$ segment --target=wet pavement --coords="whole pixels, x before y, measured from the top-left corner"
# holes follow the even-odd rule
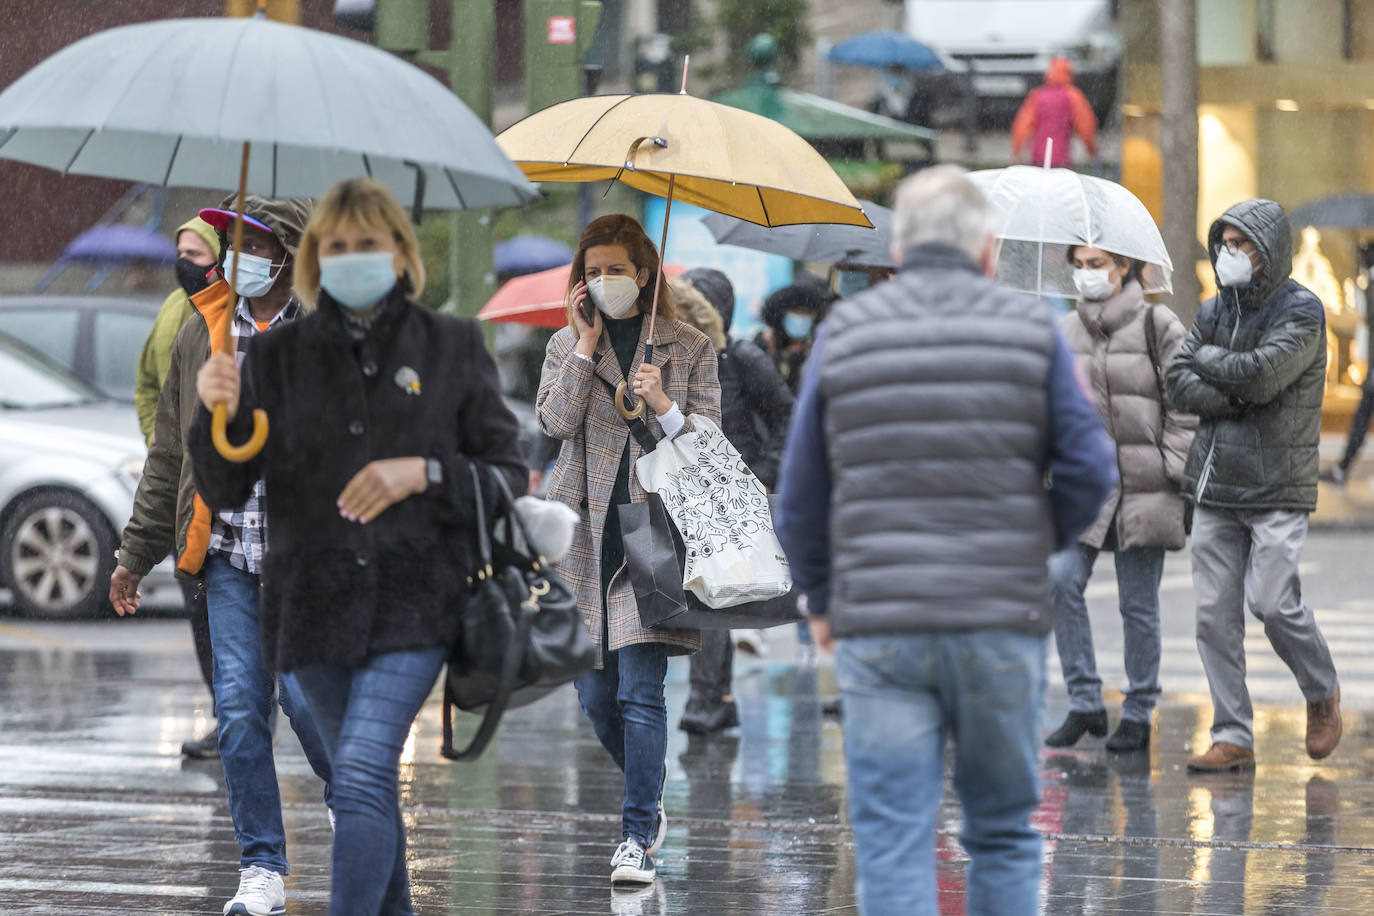
[[[440,759],[438,700],[424,708],[405,753],[402,781],[417,909],[420,914],[853,914],[854,854],[846,826],[841,724],[821,715],[820,701],[834,691],[830,668],[799,666],[793,634],[775,630],[768,659],[740,661],[737,690],[744,727],[726,736],[701,740],[670,732],[669,832],[656,885],[637,895],[611,895],[607,863],[618,839],[619,777],[582,719],[569,689],[509,716],[492,748],[475,764],[451,764]],[[1210,710],[1192,646],[1186,560],[1172,555],[1164,577],[1165,689],[1149,754],[1108,755],[1097,738],[1068,751],[1043,753],[1044,794],[1035,823],[1047,835],[1042,913],[1053,914],[1323,914],[1374,913],[1374,682],[1367,682],[1374,624],[1363,540],[1317,535],[1306,556],[1308,591],[1336,655],[1347,703],[1344,741],[1331,760],[1317,765],[1302,755],[1303,711],[1290,675],[1275,670],[1258,629],[1249,642],[1259,764],[1256,774],[1196,777],[1183,770],[1192,747],[1205,745]],[[44,625],[3,617],[0,639],[0,914],[217,914],[236,885],[237,852],[218,761],[182,761],[179,743],[209,724],[184,622],[168,619]],[[293,872],[288,881],[288,913],[313,916],[327,910],[330,832],[318,785],[288,728],[278,733],[278,763]],[[1089,586],[1102,675],[1109,687],[1120,683],[1120,639],[1109,557]],[[948,799],[941,818],[938,871],[943,914],[963,913],[958,806]],[[675,724],[686,696],[687,665],[674,661],[669,676],[670,724]],[[1053,653],[1047,728],[1067,711]]]

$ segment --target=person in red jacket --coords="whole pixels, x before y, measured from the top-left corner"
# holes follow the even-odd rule
[[[1015,118],[1012,127],[1012,155],[1015,162],[1024,162],[1023,154],[1028,140],[1032,140],[1030,164],[1037,165],[1045,164],[1049,143],[1053,144],[1048,153],[1049,165],[1053,167],[1067,167],[1071,164],[1070,145],[1073,132],[1078,134],[1092,159],[1097,160],[1097,119],[1083,93],[1073,83],[1073,64],[1068,58],[1056,57],[1051,60],[1044,84],[1030,91]]]

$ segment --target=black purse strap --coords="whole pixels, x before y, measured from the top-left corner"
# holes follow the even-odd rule
[[[444,690],[443,705],[441,754],[450,760],[472,760],[480,756],[492,739],[514,691],[515,681],[524,658],[535,615],[538,611],[538,593],[531,589],[530,595],[515,607],[516,625],[504,652],[496,693],[484,712],[481,723],[466,748],[458,750],[453,747],[453,708],[448,689]],[[493,577],[490,533],[487,528],[487,515],[477,462],[469,462],[473,480],[479,529],[479,548],[485,568],[476,572],[479,581]],[[499,473],[491,472],[509,507],[509,514],[519,526],[527,545],[531,544],[527,527],[514,508],[514,501],[509,487]],[[542,556],[534,565],[534,569],[539,570],[543,561]]]
[[[630,431],[641,447],[642,451],[647,454],[655,450],[658,442],[641,417],[631,419],[624,419]],[[608,388],[613,404],[616,397],[616,387],[599,376],[597,378]]]

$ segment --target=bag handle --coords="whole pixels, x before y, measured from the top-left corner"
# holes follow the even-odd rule
[[[532,592],[528,599],[517,606],[517,624],[504,653],[496,694],[485,710],[481,723],[466,748],[459,750],[453,748],[452,704],[448,690],[443,691],[443,742],[440,754],[449,759],[462,761],[476,759],[487,747],[494,735],[511,698],[537,610],[536,595]]]
[[[483,569],[479,571],[479,576],[484,573],[486,577],[492,575],[492,553],[491,536],[488,526],[487,511],[478,473],[476,462],[469,459],[468,463],[474,485],[475,511],[478,533],[479,555],[480,562]]]

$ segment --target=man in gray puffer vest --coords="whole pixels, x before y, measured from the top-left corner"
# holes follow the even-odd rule
[[[966,904],[969,916],[1030,916],[1038,911],[1041,846],[1028,818],[1036,806],[1040,709],[1045,685],[1046,636],[1052,625],[1048,558],[1087,529],[1117,482],[1113,446],[1075,375],[1074,359],[1047,305],[995,286],[986,276],[994,265],[991,206],[957,167],[929,167],[902,184],[893,227],[901,265],[898,276],[834,307],[817,337],[798,397],[783,463],[777,530],[798,586],[806,593],[816,645],[829,651],[838,639],[836,670],[843,698],[851,822],[855,833],[860,909],[867,916],[924,916],[937,912],[933,846],[944,783],[944,744],[955,744],[953,782],[965,812],[961,840],[970,857]]]
[[[1220,292],[1203,304],[1192,330],[1166,372],[1168,395],[1179,409],[1199,415],[1200,425],[1186,466],[1184,491],[1196,505],[1192,546],[1193,575],[1197,605],[1197,642],[1215,706],[1209,750],[1188,759],[1190,771],[1211,772],[1254,767],[1252,708],[1245,682],[1245,609],[1261,621],[1273,648],[1295,676],[1308,704],[1306,751],[1314,760],[1329,756],[1342,736],[1338,679],[1328,647],[1301,593],[1298,564],[1317,494],[1319,437],[1326,357],[1324,310],[1319,298],[1291,278],[1292,236],[1289,221],[1278,203],[1252,199],[1232,207],[1210,226],[1208,244]]]

